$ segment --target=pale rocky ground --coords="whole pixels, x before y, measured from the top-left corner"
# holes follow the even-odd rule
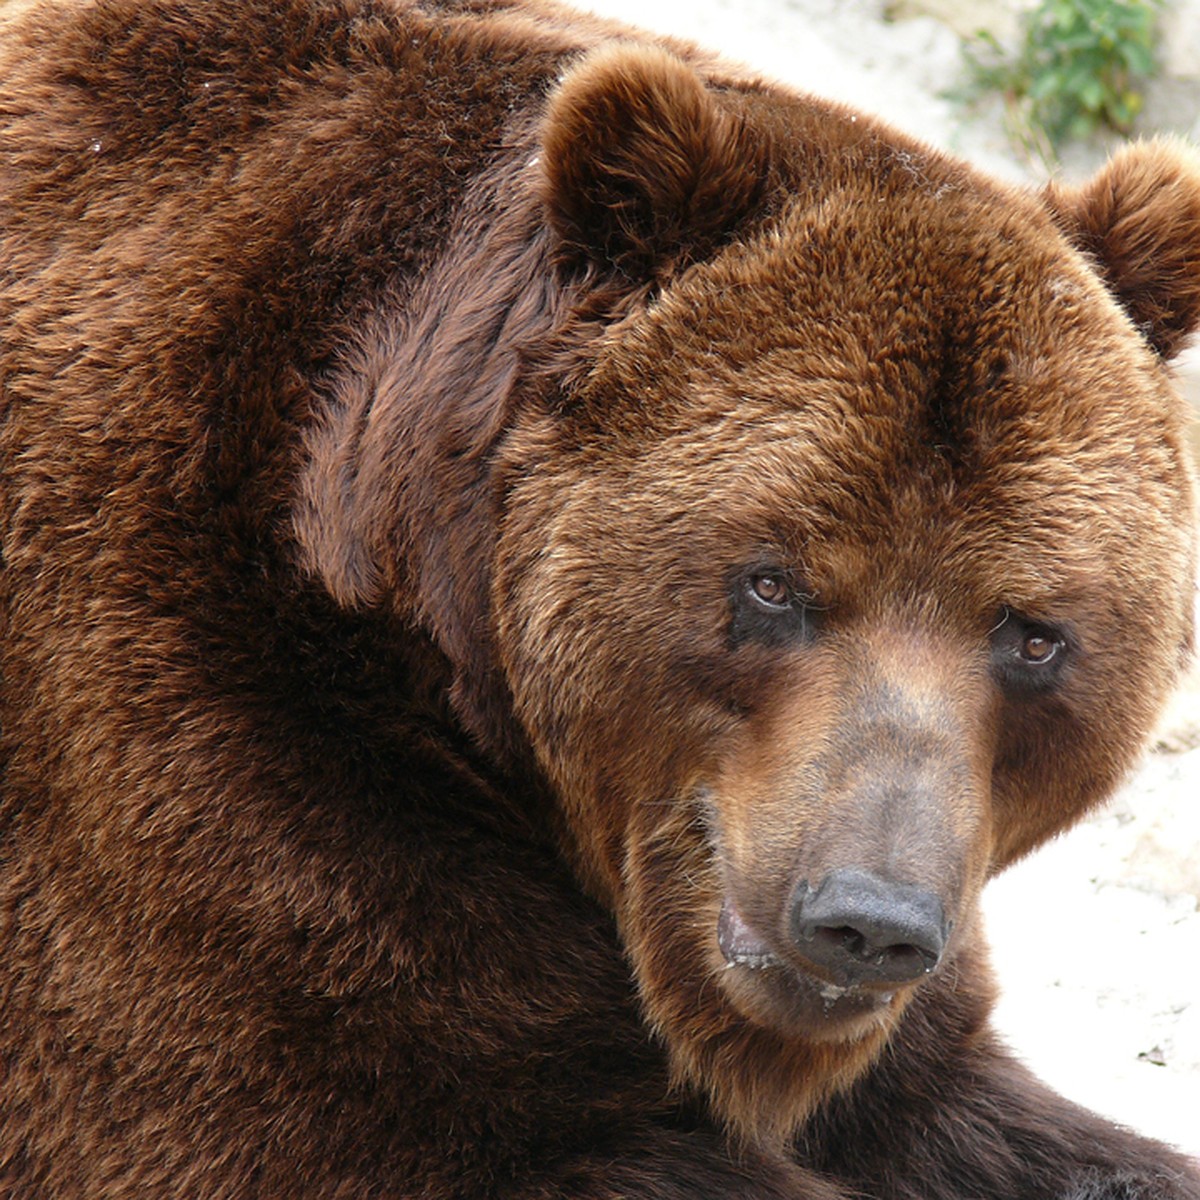
[[[1141,769],[1106,810],[993,882],[984,901],[1003,994],[996,1019],[1012,1045],[1046,1080],[1074,1099],[1200,1156],[1200,672],[1193,673]],[[942,93],[958,79],[961,34],[985,24],[1002,37],[1014,28],[1012,5],[999,0],[902,0],[887,6],[880,0],[581,0],[586,8],[658,31],[692,38],[805,90],[854,104],[1010,180],[1038,182],[1046,168],[1020,160],[1006,140],[997,108],[968,123]],[[1148,98],[1147,123],[1200,139],[1200,0],[1172,6],[1165,44],[1166,71]],[[1182,387],[1200,396],[1200,353],[1193,352],[1179,368]],[[1102,152],[1092,149],[1074,153],[1062,170],[1069,178],[1091,170]]]

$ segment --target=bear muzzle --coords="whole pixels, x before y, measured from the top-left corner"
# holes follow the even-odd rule
[[[857,980],[847,970],[824,968],[799,954],[800,946],[782,942],[773,946],[743,915],[732,895],[725,896],[717,923],[717,942],[727,970],[722,983],[737,1005],[750,1019],[791,1036],[806,1036],[819,1040],[854,1040],[885,1019],[905,981],[889,981],[877,972]]]
[[[857,868],[833,869],[815,890],[803,880],[795,889],[788,918],[790,956],[798,954],[803,963],[786,961],[748,924],[731,898],[725,898],[718,921],[718,943],[727,964],[757,970],[779,967],[808,967],[819,978],[833,980],[827,991],[914,983],[934,971],[941,961],[954,923],[947,919],[941,899],[933,893],[908,884],[893,882]]]

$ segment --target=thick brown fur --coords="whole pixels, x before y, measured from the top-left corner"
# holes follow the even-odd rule
[[[30,0],[0,8],[0,483],[3,781],[0,827],[0,1193],[25,1198],[465,1197],[1200,1200],[1200,1178],[1180,1157],[1057,1098],[1014,1062],[987,1028],[992,988],[976,903],[985,879],[1102,801],[1129,768],[1192,644],[1192,481],[1167,364],[1200,320],[1200,169],[1181,146],[1132,146],[1091,182],[1031,196],[992,182],[868,118],[751,78],[703,54],[533,0]],[[810,956],[794,917],[810,883],[848,870],[938,897],[947,941],[926,975],[852,982]]]

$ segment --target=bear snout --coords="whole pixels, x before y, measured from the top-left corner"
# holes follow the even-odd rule
[[[814,889],[802,880],[793,893],[789,925],[793,945],[807,962],[832,977],[839,986],[853,987],[865,984],[914,982],[935,970],[943,955],[950,929],[942,900],[932,892],[854,868],[833,869]]]

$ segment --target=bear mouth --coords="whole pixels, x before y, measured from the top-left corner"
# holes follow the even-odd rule
[[[840,984],[821,975],[813,966],[776,950],[751,926],[728,894],[722,903],[716,929],[717,942],[724,964],[719,979],[736,1007],[751,1020],[790,1036],[802,1036],[815,1040],[856,1040],[886,1022],[896,1005],[898,988],[893,984]]]

